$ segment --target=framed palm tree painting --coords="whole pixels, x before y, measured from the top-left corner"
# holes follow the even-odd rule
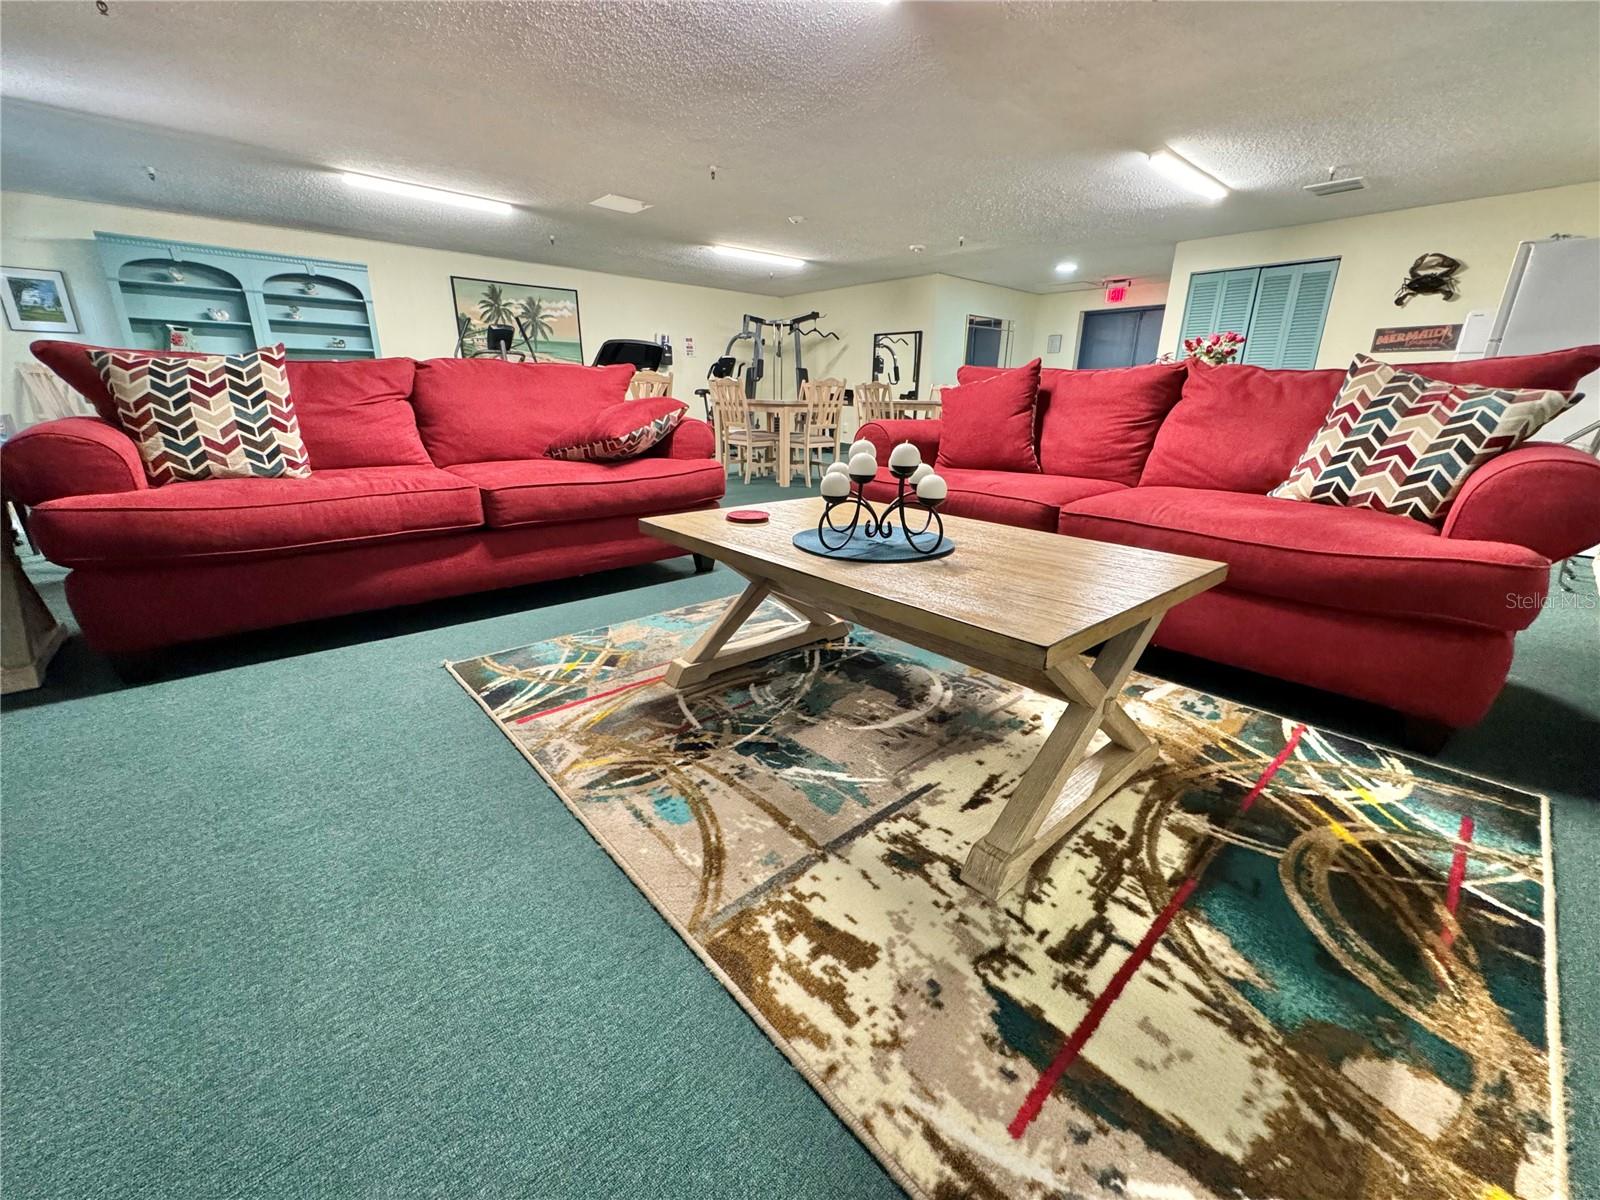
[[[526,355],[529,361],[584,363],[577,290],[453,276],[451,282],[458,338],[458,354],[482,353],[490,349],[490,327],[510,328],[511,349]]]

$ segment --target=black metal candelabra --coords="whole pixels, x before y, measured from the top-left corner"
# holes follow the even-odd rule
[[[897,481],[897,496],[879,511],[864,495],[864,486],[875,478],[875,474],[849,474],[851,489],[845,496],[831,497],[824,494],[825,508],[817,527],[817,536],[824,549],[835,552],[842,550],[852,541],[858,530],[868,539],[892,539],[895,527],[891,519],[897,512],[900,518],[899,527],[906,543],[919,554],[932,555],[944,544],[944,526],[937,509],[942,499],[921,498],[909,481],[921,463],[903,467],[889,465]],[[908,519],[914,511],[925,514],[920,528],[912,532]],[[840,507],[850,505],[848,524],[836,523],[835,516]],[[937,535],[929,545],[920,545],[917,539],[924,537],[932,529],[936,529]]]

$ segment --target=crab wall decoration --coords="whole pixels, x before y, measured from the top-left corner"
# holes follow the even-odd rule
[[[1404,307],[1415,295],[1441,295],[1446,301],[1458,298],[1459,290],[1454,277],[1465,266],[1461,261],[1442,253],[1430,252],[1419,256],[1412,264],[1394,299],[1395,306]]]

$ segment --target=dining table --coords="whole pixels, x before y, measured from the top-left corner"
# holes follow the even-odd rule
[[[807,403],[797,398],[770,398],[754,398],[747,402],[749,411],[777,433],[777,463],[774,474],[779,487],[788,487],[797,469],[804,476],[804,471],[791,462],[792,437],[797,425],[796,415],[806,413]],[[889,402],[894,418],[907,419],[938,416],[940,409],[939,399],[918,399],[892,398]]]

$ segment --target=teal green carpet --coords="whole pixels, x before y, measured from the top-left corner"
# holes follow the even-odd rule
[[[158,679],[130,686],[75,639],[60,653],[45,691],[9,698],[0,735],[0,1034],[3,1038],[0,1168],[7,1197],[892,1197],[895,1186],[438,664],[730,593],[739,581],[724,569],[699,577],[683,561],[280,631],[179,652]],[[1451,743],[1446,762],[1552,794],[1576,1194],[1600,1193],[1600,989],[1592,985],[1600,928],[1600,696],[1593,585],[1588,583],[1521,637],[1513,681],[1489,720]],[[1379,741],[1396,735],[1381,713],[1174,655],[1150,654],[1143,669]],[[799,493],[732,485],[729,500],[752,503]],[[41,568],[43,591],[64,615],[57,571]]]

